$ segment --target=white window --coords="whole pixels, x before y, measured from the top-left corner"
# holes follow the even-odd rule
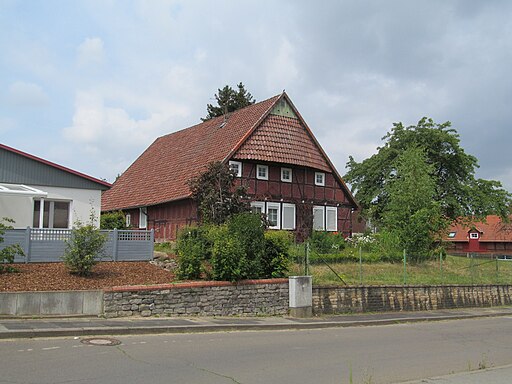
[[[147,228],[147,208],[139,208],[139,228]]]
[[[70,201],[53,201],[42,199],[34,201],[33,224],[33,228],[62,228],[66,229],[69,228],[71,210],[70,209]]]
[[[337,207],[325,207],[326,211],[326,231],[330,231],[335,232],[337,231]]]
[[[268,166],[264,165],[259,165],[258,163],[257,168],[257,179],[266,180],[268,180]]]
[[[473,239],[477,239],[479,238],[479,234],[477,233],[470,233],[470,238]]]
[[[322,186],[326,185],[325,184],[325,173],[321,172],[315,172],[315,185]]]
[[[292,169],[288,168],[281,168],[281,181],[284,182],[292,182]]]
[[[314,206],[313,209],[313,230],[322,231],[326,230],[325,229],[325,211],[323,206]]]
[[[126,226],[128,229],[131,225],[131,216],[130,214],[126,214],[126,218],[125,216],[126,222]]]
[[[270,230],[271,229],[280,229],[281,216],[280,213],[280,203],[273,203],[269,202],[268,204],[267,202],[267,212],[266,212]]]
[[[448,238],[455,238],[456,234],[456,232],[451,232],[448,234]]]
[[[251,202],[251,211],[254,213],[260,214],[264,214],[265,212],[265,203],[263,202]]]
[[[238,161],[229,161],[229,168],[233,171],[235,172],[235,176],[237,177],[241,177],[242,175],[242,163]]]
[[[282,229],[287,230],[294,230],[296,227],[296,212],[295,205],[293,204],[283,203],[282,206],[283,206],[282,213],[283,218],[282,219]]]

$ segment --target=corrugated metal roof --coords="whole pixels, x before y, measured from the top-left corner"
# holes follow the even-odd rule
[[[15,184],[21,184],[45,186],[51,186],[86,189],[106,190],[111,186],[109,183],[81,173],[62,166],[37,157],[4,145],[0,143],[0,182]]]

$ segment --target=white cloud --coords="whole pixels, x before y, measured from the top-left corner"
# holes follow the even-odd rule
[[[18,106],[38,107],[47,105],[49,103],[49,99],[42,87],[36,84],[28,82],[23,82],[19,81],[11,84],[8,90],[8,102],[13,105]]]
[[[77,62],[80,67],[84,67],[101,65],[104,61],[105,57],[104,46],[103,42],[101,38],[96,37],[94,38],[86,38],[85,41],[80,44],[77,49]]]
[[[299,74],[299,67],[296,60],[295,48],[287,37],[282,36],[275,56],[268,62],[270,63],[267,74],[267,87],[270,89],[281,88],[285,88],[296,80]]]

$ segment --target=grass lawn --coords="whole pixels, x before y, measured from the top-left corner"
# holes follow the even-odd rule
[[[434,260],[419,264],[407,264],[406,284],[412,285],[472,284],[512,284],[512,261],[498,261],[487,259],[473,259],[455,256],[447,256],[446,260],[443,260],[442,269],[439,260]],[[359,263],[349,262],[342,263],[329,263],[330,267],[349,285],[400,285],[404,283],[404,268],[403,263],[363,263],[361,268]],[[310,265],[310,273],[313,277],[313,284],[329,284],[344,285],[332,270],[324,264]],[[300,275],[304,273],[304,265],[293,264],[290,270],[290,275]],[[362,271],[362,282],[360,277]]]

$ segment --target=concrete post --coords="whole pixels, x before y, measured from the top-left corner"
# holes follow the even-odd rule
[[[113,257],[113,261],[117,261],[118,259],[118,232],[117,228],[114,228],[113,232],[111,234],[113,243],[112,248]]]
[[[291,276],[289,279],[289,302],[290,316],[299,318],[310,317],[312,316],[312,276]]]

